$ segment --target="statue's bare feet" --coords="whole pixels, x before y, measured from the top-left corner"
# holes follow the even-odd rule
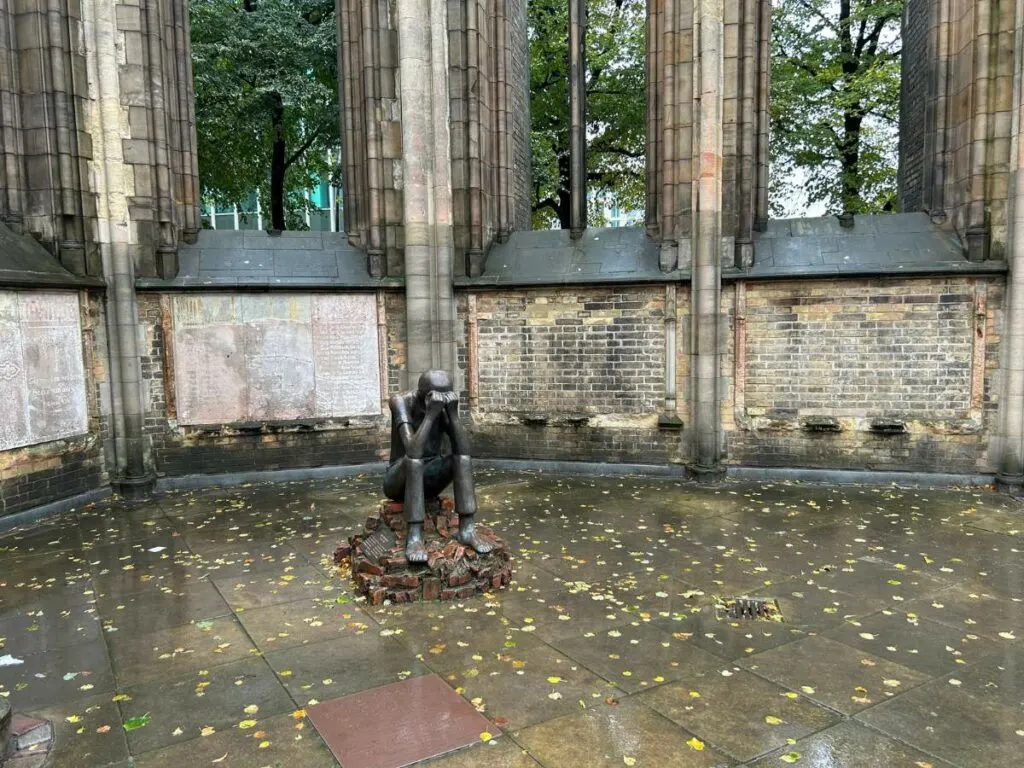
[[[428,554],[422,536],[422,524],[418,524],[414,523],[409,525],[408,536],[405,549],[406,558],[409,563],[413,564],[426,563],[428,560]]]
[[[477,533],[475,523],[473,516],[462,516],[460,520],[458,539],[461,543],[473,549],[479,554],[486,554],[490,552],[494,549],[494,544],[480,537]]]

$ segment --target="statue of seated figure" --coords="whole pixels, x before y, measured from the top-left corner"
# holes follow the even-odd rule
[[[434,499],[450,484],[454,483],[455,505],[460,521],[457,539],[480,554],[491,552],[493,545],[478,536],[475,526],[476,503],[468,435],[458,419],[458,394],[452,391],[451,379],[445,371],[429,371],[420,376],[416,391],[393,396],[390,400],[392,421],[391,436],[391,459],[384,479],[384,493],[391,500],[403,503],[408,529],[406,556],[409,563],[426,563],[428,558],[423,538],[423,527],[426,499]],[[442,438],[447,433],[453,450],[451,455],[441,455]]]

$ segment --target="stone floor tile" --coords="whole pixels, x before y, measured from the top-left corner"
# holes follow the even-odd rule
[[[354,634],[360,634],[370,629],[371,621],[367,615],[351,604],[338,604],[332,599],[304,599],[246,611],[238,613],[238,619],[261,651],[265,653],[306,644],[311,644]]]
[[[775,752],[749,764],[751,768],[779,768],[788,764],[780,758],[784,755],[796,757],[795,765],[811,768],[840,768],[860,766],[875,766],[887,768],[954,768],[951,764],[921,752],[881,734],[854,721],[846,721],[779,749]]]
[[[1018,642],[1012,638],[1024,637],[1024,595],[1019,595],[1013,600],[992,593],[973,583],[957,585],[927,598],[914,601],[900,607],[904,610],[968,633],[984,636],[1000,645]]]
[[[508,738],[496,738],[488,742],[466,747],[450,755],[421,764],[430,768],[543,768],[540,764],[530,756],[528,752]]]
[[[231,608],[240,612],[300,599],[329,598],[331,592],[340,591],[341,584],[338,579],[331,579],[310,566],[285,566],[280,573],[264,572],[222,579],[214,579],[213,583]]]
[[[1011,707],[1016,707],[1024,713],[1024,649],[1012,650],[1004,648],[987,658],[954,671],[947,680],[948,683],[978,698],[989,699]]]
[[[249,729],[258,730],[260,722],[269,717],[294,711],[293,701],[278,681],[274,673],[262,659],[252,658],[201,670],[181,679],[157,681],[121,689],[120,693],[127,697],[119,703],[124,720],[149,715],[151,719],[149,725],[127,732],[127,738],[132,754],[138,754],[200,737],[205,727],[221,731],[245,722]]]
[[[323,701],[400,681],[409,677],[425,674],[429,671],[406,646],[389,637],[381,637],[375,633],[366,633],[267,653],[266,658],[294,699],[304,706],[313,706],[314,700]]]
[[[34,717],[51,721],[54,729],[54,741],[46,768],[96,768],[129,759],[129,752],[117,704],[113,703],[109,693],[33,709],[28,713]]]
[[[798,739],[839,721],[838,715],[815,704],[803,696],[795,695],[784,688],[747,672],[739,671],[725,677],[720,674],[705,675],[701,680],[684,673],[684,682],[662,686],[637,696],[640,701],[735,759],[742,761],[750,760],[787,743],[786,739]]]
[[[1023,724],[1020,707],[1008,707],[991,699],[979,698],[951,687],[945,680],[937,680],[859,714],[857,719],[917,749],[948,761],[963,768],[987,768],[1020,764],[1022,736],[1017,735]]]
[[[890,562],[873,554],[859,558],[852,562],[839,563],[837,569],[825,574],[818,574],[817,583],[866,598],[877,599],[899,604],[938,593],[947,587],[948,583],[923,572],[909,564],[901,562]]]
[[[310,719],[337,759],[347,768],[398,768],[447,753],[481,741],[491,724],[435,676],[427,675],[325,702],[307,710]]]
[[[501,612],[515,626],[531,625],[539,638],[548,641],[576,637],[588,632],[605,631],[636,618],[630,611],[630,591],[619,587],[613,582],[575,582],[562,585],[561,590],[536,594],[511,592],[498,594],[497,599],[501,606]]]
[[[850,595],[816,584],[809,584],[799,579],[792,579],[771,588],[765,596],[778,600],[784,620],[780,622],[738,621],[728,619],[713,603],[697,610],[673,612],[669,618],[660,617],[654,621],[665,629],[690,635],[691,642],[725,659],[735,660],[774,648],[838,625],[844,620],[872,613],[885,604],[880,600]],[[706,596],[693,598],[694,608],[709,602]]]
[[[104,641],[100,639],[15,658],[22,663],[0,667],[0,694],[8,694],[13,711],[21,711],[77,700],[114,690],[114,681]]]
[[[498,653],[473,653],[472,637],[470,643],[468,649],[455,649],[455,657],[446,652],[425,655],[424,663],[440,675],[466,698],[480,706],[488,718],[503,729],[520,728],[578,710],[582,699],[586,706],[622,695],[620,691],[578,662],[533,638],[522,638]]]
[[[251,546],[227,546],[219,550],[200,551],[195,554],[195,566],[199,575],[215,579],[232,578],[267,571],[280,574],[288,565],[297,567],[308,563],[305,557],[284,543],[256,542]]]
[[[595,633],[589,632],[571,639],[552,642],[555,648],[628,693],[639,691],[692,674],[697,669],[715,671],[723,665],[720,659],[664,630],[649,625],[639,624],[635,626],[627,624],[610,630]]]
[[[845,714],[851,714],[895,696],[929,680],[929,676],[823,637],[814,636],[738,661],[741,666],[794,691],[802,691],[812,699]]]
[[[0,554],[0,610],[5,612],[31,606],[45,600],[57,605],[73,606],[86,604],[95,599],[95,587],[90,569],[82,565],[70,563],[59,553],[28,558],[9,558]]]
[[[887,609],[860,619],[849,619],[824,634],[850,646],[933,676],[940,676],[985,658],[997,650],[997,644],[963,628],[950,627],[901,609],[894,610]]]
[[[579,768],[583,765],[616,767],[626,764],[664,768],[707,768],[732,765],[733,761],[690,733],[634,699],[628,699],[619,704],[609,705],[598,703],[583,711],[546,722],[513,733],[513,738],[546,768]]]
[[[99,600],[97,607],[104,623],[116,626],[119,632],[132,636],[230,615],[231,610],[215,587],[207,581],[201,581],[178,588],[168,583],[159,589],[122,596],[118,599],[106,597]]]
[[[106,635],[118,687],[124,687],[161,679],[177,679],[197,670],[248,658],[255,650],[247,635],[233,617],[224,617],[144,634],[123,635],[119,632]]]
[[[0,610],[0,638],[4,638],[0,647],[6,653],[18,655],[42,652],[102,639],[102,630],[100,620],[95,607],[90,605],[64,606],[59,603],[44,606],[40,603],[28,604],[10,611]]]
[[[305,719],[297,720],[289,714],[260,721],[258,727],[243,730],[237,727],[231,727],[208,736],[137,755],[134,764],[135,768],[166,768],[182,766],[206,766],[214,764],[224,768],[337,768],[338,764],[317,733]]]

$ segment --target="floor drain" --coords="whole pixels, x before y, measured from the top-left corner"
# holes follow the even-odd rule
[[[734,620],[752,620],[782,622],[783,618],[781,610],[777,600],[771,599],[749,598],[730,598],[720,602],[718,609],[728,618]]]

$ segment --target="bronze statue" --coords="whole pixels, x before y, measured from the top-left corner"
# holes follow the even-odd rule
[[[428,560],[423,538],[423,527],[426,499],[434,499],[450,484],[454,483],[455,506],[460,520],[457,539],[480,554],[490,553],[494,546],[477,535],[475,524],[476,502],[472,474],[469,437],[458,419],[459,397],[452,389],[451,379],[445,371],[428,371],[421,376],[415,391],[393,396],[390,401],[392,419],[391,460],[384,479],[384,493],[391,500],[403,503],[408,529],[406,556],[409,563],[423,563]],[[441,456],[442,438],[447,433],[452,447],[452,455]]]

